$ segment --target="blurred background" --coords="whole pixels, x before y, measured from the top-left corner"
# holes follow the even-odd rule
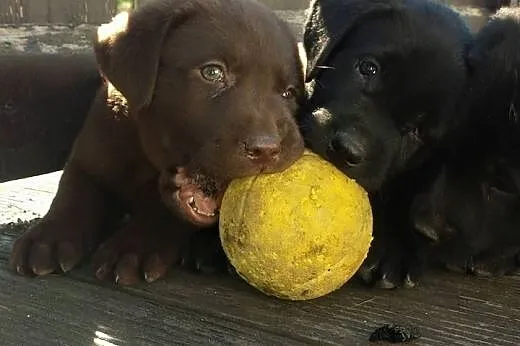
[[[90,50],[93,36],[98,25],[109,21],[118,12],[140,6],[149,0],[0,0],[0,54],[5,53],[76,53]],[[518,6],[519,0],[437,0],[454,8],[464,16],[472,29],[476,31],[488,20],[489,16],[502,6]],[[282,18],[288,22],[296,35],[301,38],[305,16],[305,12],[310,0],[258,0],[269,6]]]

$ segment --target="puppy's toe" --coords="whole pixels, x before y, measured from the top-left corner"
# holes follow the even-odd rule
[[[29,254],[28,261],[28,266],[30,267],[34,274],[42,276],[50,274],[54,272],[57,266],[53,254],[52,249],[50,245],[45,243],[38,243],[34,244]]]
[[[65,273],[69,271],[73,268],[80,262],[81,258],[81,250],[76,247],[78,246],[70,242],[61,242],[58,246],[58,260],[61,270]]]
[[[397,287],[397,284],[393,278],[389,278],[386,274],[383,274],[381,278],[381,279],[378,280],[376,284],[379,288],[386,289],[393,289]]]
[[[95,253],[92,259],[92,265],[94,269],[96,277],[100,280],[104,280],[111,281],[115,279],[115,268],[118,261],[118,253],[114,251],[110,244],[103,244]]]
[[[477,276],[489,277],[494,276],[499,276],[510,275],[518,271],[518,264],[516,260],[516,256],[506,255],[507,256],[488,257],[480,258],[476,258],[474,261],[473,269],[471,273]]]
[[[478,267],[478,266],[474,268],[473,269],[471,273],[477,276],[484,277],[489,277],[493,276],[493,273],[491,271],[484,267]]]
[[[28,253],[32,246],[32,242],[30,238],[26,236],[22,236],[22,237],[16,240],[13,245],[9,260],[9,266],[17,273],[21,275],[32,275],[34,274],[32,270],[29,266],[27,261],[28,257]]]
[[[376,274],[377,276],[379,262],[371,263],[364,262],[362,265],[359,269],[357,273],[358,277],[366,284],[372,284],[376,278]]]
[[[412,288],[416,287],[418,281],[417,277],[410,273],[408,273],[405,277],[403,281],[403,287],[408,288]]]
[[[115,283],[122,285],[133,285],[141,281],[140,263],[141,261],[137,254],[125,254],[118,261],[114,271],[115,279],[114,277]]]
[[[153,254],[144,262],[143,267],[144,275],[144,279],[148,282],[153,282],[165,276],[169,268],[170,264],[166,261],[161,258],[158,254]]]
[[[380,278],[377,282],[377,286],[384,289],[393,289],[399,286],[401,282],[403,277],[402,272],[403,269],[400,256],[396,256],[387,259],[381,263],[380,268]]]

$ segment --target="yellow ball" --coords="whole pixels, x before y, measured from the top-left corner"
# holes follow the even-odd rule
[[[220,212],[220,237],[225,253],[239,275],[248,283],[266,294],[289,300],[306,300],[323,296],[339,288],[351,278],[366,258],[372,239],[372,211],[366,191],[353,180],[346,176],[331,164],[307,150],[303,156],[290,167],[281,173],[261,175],[234,180],[225,193]]]

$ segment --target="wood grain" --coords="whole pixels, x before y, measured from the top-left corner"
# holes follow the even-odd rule
[[[117,287],[95,281],[87,264],[65,276],[51,276],[43,278],[24,278],[13,274],[6,266],[12,241],[21,232],[0,225],[0,325],[1,345],[172,345],[176,344],[263,345],[366,345],[370,334],[374,329],[386,323],[402,323],[419,327],[422,337],[412,344],[419,345],[520,345],[520,276],[497,278],[480,278],[437,272],[430,273],[418,288],[387,291],[366,288],[353,281],[338,291],[320,299],[306,302],[286,302],[264,296],[240,280],[232,277],[215,275],[198,275],[175,268],[167,279],[153,284],[142,284],[132,288]],[[5,203],[25,211],[28,220],[35,209],[39,215],[48,207],[60,176],[58,172],[43,176],[0,184],[0,210],[5,211]],[[1,215],[0,223],[14,221],[21,214],[14,212]]]

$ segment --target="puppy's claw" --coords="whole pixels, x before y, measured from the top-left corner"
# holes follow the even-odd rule
[[[58,249],[58,254],[59,262],[61,270],[65,273],[73,269],[77,264],[80,260],[81,256],[80,252],[74,247],[74,245],[68,242],[64,242],[59,244]]]
[[[140,263],[140,258],[135,254],[127,254],[122,257],[117,264],[115,271],[116,283],[123,285],[132,285],[140,281],[139,267]]]
[[[381,279],[377,282],[377,286],[384,289],[393,289],[397,287],[397,286],[386,277],[386,275],[383,275]]]
[[[493,273],[485,269],[481,268],[474,268],[472,272],[474,275],[482,277],[489,277],[493,276]]]
[[[407,288],[414,288],[416,285],[416,283],[412,278],[410,274],[407,274],[403,282],[403,286]]]
[[[16,267],[16,272],[21,275],[24,275],[25,273],[25,269],[23,265],[19,264]]]
[[[160,257],[159,255],[155,254],[148,258],[143,267],[144,271],[144,279],[149,283],[153,282],[165,276],[167,272],[168,266]]]

